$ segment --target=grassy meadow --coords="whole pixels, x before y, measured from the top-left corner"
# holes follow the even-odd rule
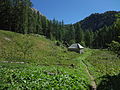
[[[43,36],[35,34],[33,34],[25,35],[12,32],[4,31],[0,30],[0,89],[5,90],[24,90],[22,89],[31,90],[35,90],[40,89],[47,90],[45,89],[52,90],[69,90],[90,90],[91,80],[86,70],[86,66],[87,66],[90,73],[94,78],[97,85],[99,85],[103,80],[102,76],[109,75],[111,76],[118,75],[120,71],[120,59],[112,52],[106,50],[90,49],[86,48],[84,54],[80,54],[73,52],[69,52],[63,45],[57,46],[55,41],[50,41],[52,40],[47,39]]]
[[[47,89],[51,90],[56,89],[74,89],[85,90],[89,89],[90,81],[90,79],[85,69],[85,67],[82,62],[83,57],[88,56],[90,52],[84,56],[84,54],[81,55],[74,52],[70,52],[63,46],[62,45],[58,47],[55,43],[55,41],[51,41],[45,38],[44,36],[36,35],[30,34],[32,35],[24,35],[12,32],[4,31],[1,30],[0,33],[0,59],[0,89],[9,89],[13,90],[20,89]]]

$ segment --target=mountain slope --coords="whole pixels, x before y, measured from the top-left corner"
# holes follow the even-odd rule
[[[103,27],[106,26],[110,26],[111,25],[116,21],[117,17],[114,16],[120,12],[114,11],[107,11],[107,12],[99,14],[100,13],[91,14],[91,15],[87,17],[83,20],[79,22],[77,22],[77,23],[81,24],[82,29],[86,30],[87,29],[93,30],[94,31],[98,30]]]

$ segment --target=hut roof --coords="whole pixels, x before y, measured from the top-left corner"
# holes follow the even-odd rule
[[[78,43],[74,43],[76,44],[72,44],[69,48],[68,46],[69,50],[70,48],[74,49],[78,48],[81,49],[85,48]]]

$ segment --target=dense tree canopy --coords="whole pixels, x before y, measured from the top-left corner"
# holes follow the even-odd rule
[[[69,44],[69,45],[73,43],[79,43],[83,45],[84,46],[92,48],[107,48],[108,46],[113,40],[119,42],[120,44],[120,39],[118,38],[120,35],[120,17],[119,12],[113,11],[106,12],[101,14],[95,13],[97,14],[93,14],[83,20],[79,22],[74,24],[64,25],[64,23],[62,20],[61,22],[54,19],[53,20],[49,20],[43,15],[38,11],[36,9],[32,8],[32,4],[30,0],[0,0],[0,29],[5,30],[26,34],[30,34],[31,33],[43,35],[52,40],[55,40],[60,41],[60,42]]]
[[[81,25],[82,29],[87,29],[85,30],[89,29],[93,29],[91,30],[95,31],[105,26],[110,26],[116,21],[117,17],[115,15],[119,13],[120,12],[114,11],[107,11],[107,12],[100,14],[99,13],[91,14],[91,15],[87,17],[83,20],[79,22],[76,23],[82,24]]]

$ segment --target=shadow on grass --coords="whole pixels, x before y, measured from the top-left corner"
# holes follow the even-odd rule
[[[107,75],[102,77],[102,79],[103,79],[99,85],[98,84],[97,90],[120,90],[120,74],[117,75],[113,76],[111,76]]]

